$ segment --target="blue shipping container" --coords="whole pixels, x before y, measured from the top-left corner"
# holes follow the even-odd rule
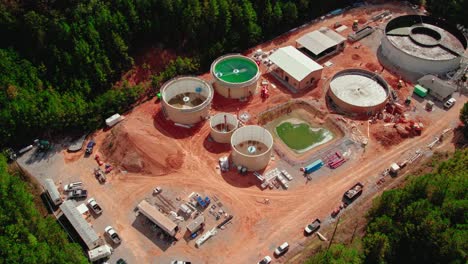
[[[305,167],[304,169],[304,173],[307,174],[311,173],[321,168],[324,164],[322,160],[320,159],[319,159]]]

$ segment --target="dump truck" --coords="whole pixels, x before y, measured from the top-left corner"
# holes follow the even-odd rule
[[[98,204],[94,198],[90,198],[87,202],[88,205],[95,214],[101,214],[103,210],[102,209],[99,204]]]
[[[353,201],[355,199],[362,193],[364,185],[362,183],[358,182],[351,188],[347,191],[345,192],[344,197],[348,199],[349,201]]]

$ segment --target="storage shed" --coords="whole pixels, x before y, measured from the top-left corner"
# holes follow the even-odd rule
[[[323,68],[322,66],[311,59],[292,46],[287,46],[276,50],[269,58],[275,65],[272,72],[274,76],[285,82],[295,89],[300,90],[313,86],[320,80]]]
[[[79,212],[75,205],[72,201],[68,200],[63,202],[60,208],[63,213],[68,220],[81,238],[86,245],[87,245],[88,249],[92,249],[98,246],[100,241],[99,237],[96,232],[92,229],[90,225],[83,217]]]
[[[456,87],[445,81],[433,75],[426,75],[424,76],[418,80],[419,85],[422,86],[428,90],[430,95],[437,99],[438,100],[444,102],[451,97],[452,94],[456,91]]]
[[[172,236],[175,236],[178,230],[178,227],[176,223],[175,223],[165,215],[158,211],[158,209],[150,204],[145,200],[143,200],[137,206],[140,213],[144,215],[151,221],[163,230],[168,234]]]

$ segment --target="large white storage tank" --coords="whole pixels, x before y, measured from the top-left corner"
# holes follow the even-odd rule
[[[257,89],[257,85],[261,74],[258,66],[254,60],[240,54],[231,54],[220,57],[211,64],[211,73],[214,79],[214,88],[218,93],[224,97],[237,99],[246,98],[255,94]]]
[[[193,125],[208,118],[213,96],[213,88],[204,80],[194,77],[185,76],[172,79],[165,83],[161,89],[162,103],[162,109],[166,117],[176,123],[186,125]]]
[[[339,72],[334,75],[331,80],[329,86],[328,94],[337,107],[351,115],[373,115],[382,110],[388,102],[390,91],[387,82],[378,74],[366,70],[358,69],[347,69]]]
[[[394,18],[385,26],[385,35],[382,37],[380,50],[382,58],[380,60],[383,65],[393,71],[412,81],[416,80],[427,74],[442,75],[446,73],[457,69],[467,47],[467,41],[463,34],[455,27],[441,20],[428,16],[407,15]]]
[[[232,162],[237,166],[241,166],[246,167],[248,171],[256,171],[264,169],[268,164],[270,160],[273,147],[273,138],[270,132],[262,127],[253,125],[239,128],[233,134],[231,138],[232,158]]]
[[[231,114],[227,113],[218,113],[210,118],[210,125],[211,129],[210,134],[214,141],[221,143],[228,143],[231,141],[231,137],[235,130],[238,128],[239,122],[236,115]]]

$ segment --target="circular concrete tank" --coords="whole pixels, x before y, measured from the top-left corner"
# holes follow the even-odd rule
[[[224,97],[229,98],[234,98],[236,99],[248,97],[255,94],[256,92],[258,81],[260,77],[260,71],[258,66],[254,60],[239,54],[229,55],[220,57],[213,62],[211,66],[211,73],[214,79],[214,87],[217,92]]]
[[[213,97],[213,89],[210,84],[199,78],[186,76],[182,77],[178,77],[170,80],[163,85],[161,89],[162,103],[162,108],[166,117],[176,123],[187,125],[192,125],[204,120],[208,117],[211,104]]]
[[[428,74],[441,75],[458,68],[463,55],[467,47],[467,40],[457,28],[441,20],[432,17],[413,15],[408,15],[395,18],[389,21],[385,28],[384,36],[382,37],[380,51],[380,61],[384,66],[410,80],[414,81]]]
[[[210,118],[210,124],[211,130],[210,134],[214,141],[221,143],[228,143],[231,141],[231,137],[234,132],[237,128],[239,122],[236,115],[231,114],[227,113],[218,113]]]
[[[248,171],[256,171],[264,169],[268,164],[270,160],[273,144],[273,138],[270,132],[262,127],[258,126],[247,126],[236,129],[231,138],[232,158],[233,163],[238,166],[240,165],[247,168]]]
[[[389,98],[389,87],[385,80],[377,74],[361,69],[346,69],[335,74],[330,82],[329,86],[330,86],[328,94],[333,101],[340,109],[352,114],[363,114],[372,115],[384,108]]]

